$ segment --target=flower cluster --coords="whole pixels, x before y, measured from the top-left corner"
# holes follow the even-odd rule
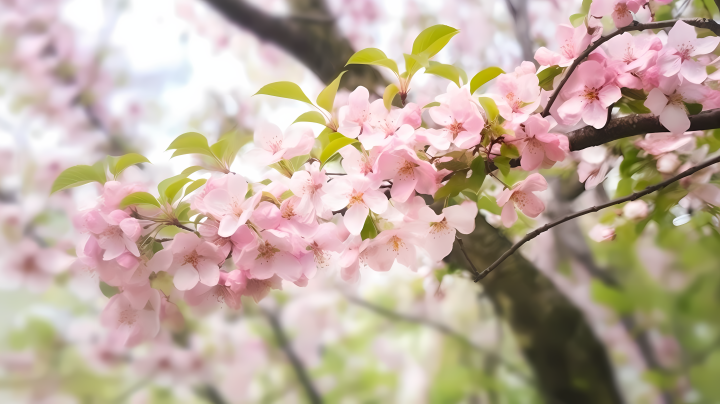
[[[549,186],[538,171],[564,161],[572,150],[566,133],[580,124],[604,128],[614,107],[652,111],[673,137],[648,137],[636,145],[654,156],[666,155],[688,144],[689,113],[716,107],[720,94],[708,83],[707,56],[720,42],[717,37],[697,38],[694,28],[680,20],[668,33],[617,34],[583,60],[576,60],[601,34],[594,18],[611,13],[618,26],[627,25],[625,13],[640,12],[642,3],[618,1],[597,3],[583,24],[558,30],[565,40],[560,54],[541,48],[535,56],[542,69],[527,61],[508,74],[495,67],[481,72],[466,85],[461,85],[462,72],[454,66],[429,61],[458,30],[443,25],[424,30],[413,47],[413,58],[406,58],[406,73],[399,74],[396,64],[376,48],[357,52],[348,63],[376,64],[393,70],[399,81],[387,87],[383,99],[371,100],[370,91],[360,86],[350,93],[347,104],[334,109],[333,102],[342,74],[317,97],[317,111],[307,112],[285,131],[268,121],[256,126],[253,148],[245,152],[242,159],[266,172],[262,181],[250,181],[231,167],[240,146],[227,137],[210,147],[203,136],[192,132],[180,136],[169,146],[178,154],[202,154],[215,162],[204,169],[217,172],[207,179],[190,180],[189,176],[203,167],[193,167],[159,184],[157,197],[134,185],[102,180],[104,192],[97,206],[78,215],[75,226],[86,235],[77,247],[78,263],[96,272],[103,282],[118,289],[104,311],[103,322],[121,342],[133,345],[156,334],[166,306],[181,298],[194,307],[220,303],[238,309],[243,295],[259,300],[286,281],[303,287],[320,272],[332,271],[348,281],[358,281],[362,267],[381,272],[401,266],[415,271],[421,262],[436,263],[452,252],[457,233],[471,234],[482,199],[495,198],[504,227],[514,226],[520,212],[533,219],[546,210],[540,193]],[[452,80],[446,91],[425,107],[406,101],[412,78],[421,69]],[[607,152],[584,155],[577,172],[588,188],[601,183],[609,167]],[[78,185],[112,172],[117,179],[124,157],[90,167],[73,169]],[[293,99],[315,106],[298,86],[281,81],[264,87],[257,93]],[[638,203],[625,208],[629,221],[647,217],[647,205]],[[717,196],[705,186],[701,192],[707,203],[716,203]],[[472,93],[493,79],[492,87],[478,99]],[[661,164],[671,174],[681,165],[666,161]],[[172,238],[159,237],[168,228],[176,229]],[[64,175],[59,176],[63,187],[73,186]],[[321,125],[325,128],[317,135],[309,125]],[[127,158],[124,164],[142,163],[146,160]],[[401,102],[392,106],[396,94]]]

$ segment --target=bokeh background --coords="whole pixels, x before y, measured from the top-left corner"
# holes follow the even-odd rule
[[[566,311],[567,322],[540,324],[561,342],[578,333],[576,322],[587,323],[607,351],[617,388],[629,403],[720,403],[720,241],[716,212],[701,212],[672,199],[669,215],[643,223],[615,208],[542,235],[522,250],[536,300],[524,303],[483,290],[454,266],[425,265],[418,271],[363,272],[358,284],[346,284],[335,273],[323,273],[305,288],[286,283],[259,304],[244,300],[242,309],[194,310],[181,304],[163,314],[163,328],[156,340],[128,350],[108,345],[98,317],[111,292],[100,286],[95,276],[72,266],[76,235],[72,228],[73,212],[94,202],[99,190],[92,184],[48,196],[53,179],[67,166],[93,163],[108,154],[143,153],[154,164],[128,168],[125,179],[153,184],[192,162],[190,155],[172,159],[165,148],[178,134],[196,130],[212,140],[231,132],[250,141],[254,124],[264,118],[286,128],[304,109],[291,101],[251,96],[265,83],[284,80],[298,82],[308,95],[319,92],[354,50],[375,46],[399,61],[422,29],[439,22],[462,30],[436,58],[474,73],[492,65],[510,71],[542,45],[556,50],[555,28],[588,5],[576,0],[262,0],[0,0],[0,402],[6,403],[293,403],[307,400],[289,355],[298,357],[303,371],[328,403],[553,403],[536,382],[538,368],[564,383],[581,385],[562,363],[546,357],[531,366],[523,352],[542,351],[548,342],[518,331],[517,322],[534,322],[532,310],[517,319],[515,305]],[[543,196],[550,207],[545,217],[513,227],[503,235],[513,240],[532,226],[613,196],[620,180],[619,161],[612,160],[609,180],[592,192],[577,186],[575,160],[547,172],[554,187]],[[659,10],[662,15],[719,17],[713,1],[679,0]],[[415,79],[412,100],[422,106],[446,88],[446,80],[422,74]],[[385,73],[367,70],[344,84],[336,105],[348,96],[347,87],[362,84],[381,94]],[[284,32],[307,37],[315,45],[307,49],[290,49]],[[569,342],[566,349],[594,366],[591,353]],[[256,180],[260,175],[239,160],[234,170]],[[498,225],[497,211],[481,210],[488,223]],[[710,135],[705,152],[717,151],[720,140]]]

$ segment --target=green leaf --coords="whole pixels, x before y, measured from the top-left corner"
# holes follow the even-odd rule
[[[312,103],[299,86],[293,82],[283,81],[268,84],[261,88],[255,95],[267,95],[300,101],[312,105]]]
[[[464,169],[469,168],[468,162],[455,159],[454,159],[440,163],[436,163],[435,165],[438,170],[446,169],[452,171],[456,171]]]
[[[621,88],[621,92],[623,96],[636,100],[643,100],[643,101],[647,99],[647,95],[643,90],[626,88]]]
[[[547,91],[553,90],[553,82],[554,78],[563,72],[565,69],[556,65],[547,68],[538,73],[537,75],[539,82],[539,86]]]
[[[422,31],[414,41],[412,49],[412,55],[418,55],[423,54],[424,57],[428,59],[435,55],[444,48],[452,37],[460,32],[456,29],[445,25],[439,24],[430,27]],[[411,58],[406,58],[406,69],[408,74],[411,75],[418,71],[422,65]]]
[[[166,150],[171,150],[176,149],[172,156],[173,157],[186,154],[203,154],[211,157],[215,157],[208,144],[207,139],[203,135],[196,132],[188,132],[177,137],[169,146]]]
[[[692,103],[684,103],[688,112],[688,115],[694,115],[698,114],[703,111],[702,110],[703,107],[702,104]]]
[[[618,183],[615,194],[615,198],[623,197],[632,194],[633,182],[634,182],[632,178],[622,178]]]
[[[470,166],[472,172],[471,175],[467,180],[467,187],[476,193],[478,192],[482,185],[486,176],[485,160],[483,158],[478,156],[472,162]]]
[[[187,178],[190,175],[197,171],[204,169],[203,167],[197,166],[192,166],[187,168],[180,174],[169,178],[162,181],[158,184],[158,190],[160,197],[160,201],[166,201],[166,192],[169,187],[176,182],[181,179]]]
[[[632,300],[620,290],[614,287],[608,286],[597,280],[593,280],[591,284],[591,295],[596,302],[603,304],[615,310],[616,312],[621,314],[630,312],[633,308]]]
[[[96,166],[78,165],[69,168],[63,171],[55,180],[51,189],[51,194],[64,189],[75,187],[92,182],[98,182],[102,184],[105,182],[106,178],[103,177]]]
[[[309,111],[300,115],[293,123],[293,124],[301,122],[315,123],[323,125],[326,125],[326,121],[324,116],[320,113],[316,111]]]
[[[387,110],[391,110],[391,105],[393,100],[398,93],[399,91],[398,87],[394,84],[389,84],[386,88],[383,95],[383,101],[385,106]]]
[[[127,168],[132,165],[143,163],[151,163],[146,157],[136,153],[128,153],[118,158],[113,166],[110,167],[110,173],[116,178]]]
[[[492,80],[501,74],[505,73],[501,68],[497,67],[489,67],[477,73],[470,81],[470,90],[471,96],[478,89],[483,85]]]
[[[406,64],[406,66],[410,64],[411,65],[417,65],[417,71],[421,67],[425,67],[425,68],[429,67],[430,63],[428,57],[422,54],[418,55],[410,54],[403,54]]]
[[[496,120],[499,114],[499,110],[495,102],[492,98],[486,97],[479,97],[479,101],[481,105],[485,111],[489,122],[492,122]]]
[[[499,156],[492,160],[496,167],[500,170],[503,175],[508,175],[510,171],[510,158],[503,156]]]
[[[516,146],[509,144],[505,143],[501,145],[501,156],[508,157],[506,158],[513,159],[521,157],[519,151]]]
[[[378,232],[372,219],[371,215],[369,214],[366,219],[363,227],[361,231],[361,236],[362,240],[375,238],[377,236]]]
[[[165,296],[170,296],[174,288],[173,277],[166,272],[162,271],[160,272],[151,274],[150,278],[150,282],[151,288],[161,291]]]
[[[396,62],[388,58],[387,57],[384,52],[376,48],[366,48],[355,53],[348,61],[346,65],[355,64],[364,64],[382,66],[390,69],[397,75],[399,75],[399,71]]]
[[[320,158],[321,165],[324,165],[328,160],[331,157],[336,153],[342,148],[346,146],[357,142],[357,140],[349,138],[343,136],[343,137],[337,139],[330,142],[326,148],[322,152]]]
[[[638,114],[644,114],[652,112],[644,105],[644,101],[642,100],[627,100],[625,103],[632,112]]]
[[[160,207],[160,204],[154,196],[146,192],[136,192],[129,195],[122,199],[120,203],[120,208],[124,208],[131,205],[145,204]]]
[[[455,173],[445,185],[438,189],[438,190],[434,196],[435,201],[448,197],[453,197],[457,195],[467,187],[467,179],[466,177],[467,173],[463,171]]]
[[[186,178],[180,178],[168,185],[164,192],[164,194],[167,199],[167,201],[172,202],[177,194],[184,188],[184,186],[193,181],[193,180]]]
[[[571,15],[569,19],[573,27],[577,28],[578,27],[583,24],[587,14],[583,13],[577,13],[579,14],[575,14]]]
[[[111,286],[106,283],[101,281],[99,284],[99,287],[101,291],[105,297],[110,298],[115,295],[119,292],[119,288],[117,287]]]
[[[300,155],[302,156],[297,156],[292,158],[289,160],[292,167],[293,171],[297,171],[301,170],[304,164],[310,159],[310,155]]]
[[[317,105],[329,112],[332,112],[334,102],[342,76],[348,71],[342,71],[335,80],[329,84],[326,88],[321,91],[316,100]]]
[[[207,179],[199,179],[197,180],[196,180],[186,188],[185,193],[185,195],[187,195],[204,185],[207,181]]]
[[[435,101],[427,104],[422,108],[424,109],[429,108],[442,105],[440,103]]]
[[[430,66],[425,69],[425,74],[432,74],[441,77],[445,78],[455,83],[458,87],[462,87],[460,80],[460,73],[458,69],[454,66],[435,62],[431,62]]]
[[[496,215],[500,215],[502,210],[497,204],[496,199],[491,197],[485,196],[480,197],[477,202],[478,209],[483,209],[491,213]]]

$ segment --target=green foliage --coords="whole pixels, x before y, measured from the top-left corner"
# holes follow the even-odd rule
[[[105,297],[109,298],[113,296],[119,292],[119,290],[117,287],[111,286],[106,283],[101,281],[99,285],[101,291]]]
[[[367,217],[361,231],[361,236],[362,240],[375,238],[378,234],[378,231],[372,218],[372,212]]]
[[[100,184],[104,184],[106,180],[103,163],[101,162],[92,166],[80,165],[71,167],[63,171],[55,180],[51,189],[51,194],[61,190],[79,186],[92,182],[99,182]]]
[[[497,67],[489,67],[477,73],[470,81],[470,93],[472,94],[483,85],[492,80],[501,74],[506,73],[501,68]]]
[[[520,157],[520,155],[519,151],[517,147],[511,144],[505,143],[504,142],[501,146],[501,155],[510,159],[515,159]]]
[[[196,132],[187,132],[177,137],[169,146],[166,150],[175,150],[172,157],[189,154],[200,154],[212,157],[215,157],[208,144],[207,139],[203,135]]]
[[[576,13],[578,14],[574,14],[569,17],[569,20],[573,27],[577,28],[578,27],[583,24],[584,24],[585,19],[588,15],[584,13]]]
[[[355,53],[348,61],[346,65],[355,64],[363,64],[380,66],[388,68],[394,72],[399,77],[399,71],[396,62],[388,58],[384,52],[376,48],[366,48]]]
[[[421,55],[428,59],[435,55],[446,46],[450,39],[460,32],[456,29],[445,25],[439,24],[430,27],[422,31],[416,38],[413,44],[412,51],[412,55]],[[418,71],[421,65],[413,60],[406,59],[406,71],[411,75]]]
[[[438,201],[444,198],[450,198],[457,195],[465,189],[467,188],[467,177],[466,179],[467,171],[461,171],[453,174],[449,181],[444,185],[438,189],[434,196],[434,200]]]
[[[393,100],[398,93],[399,91],[398,87],[394,84],[389,84],[384,91],[383,98],[383,102],[386,109],[389,110],[391,109],[391,105]]]
[[[323,150],[320,156],[321,165],[323,165],[334,155],[342,148],[348,145],[359,142],[355,139],[349,138],[343,136],[330,142]]]
[[[117,178],[124,170],[132,165],[143,163],[151,163],[146,157],[136,153],[128,153],[116,159],[115,164],[110,165],[109,169],[111,174],[117,179]]]
[[[606,285],[598,280],[593,280],[591,286],[591,295],[595,301],[611,308],[618,313],[628,313],[632,311],[633,307],[632,300],[622,291],[616,288]]]
[[[300,115],[293,123],[293,124],[301,122],[315,123],[323,125],[326,125],[326,121],[324,116],[320,113],[316,111],[309,111]]]
[[[454,83],[459,87],[463,86],[461,85],[461,70],[453,65],[444,64],[436,62],[428,62],[431,64],[425,70],[425,74],[431,74],[448,79]]]
[[[494,161],[493,162],[503,175],[507,176],[510,172],[510,164],[511,158],[504,156],[501,155],[492,160]]]
[[[342,71],[335,80],[329,84],[326,88],[321,91],[316,100],[317,105],[329,112],[332,112],[334,102],[338,89],[342,77],[347,71]]]
[[[698,114],[703,111],[702,110],[703,107],[702,104],[694,103],[684,103],[689,115],[694,115]]]
[[[480,190],[484,181],[486,176],[486,172],[485,161],[482,157],[478,156],[472,162],[470,167],[472,172],[470,177],[467,180],[467,188],[476,193]]]
[[[152,205],[160,208],[160,204],[154,196],[146,192],[136,192],[129,195],[122,199],[120,203],[120,208],[124,208],[131,205],[141,205],[139,204]]]
[[[442,105],[438,102],[431,102],[427,104],[422,108],[424,109],[433,107]]]
[[[295,100],[303,102],[312,105],[312,103],[299,86],[293,82],[285,81],[281,81],[268,84],[261,88],[255,95],[267,95]]]
[[[562,73],[566,69],[555,65],[556,66],[551,66],[537,73],[537,75],[539,82],[539,86],[545,90],[549,91],[553,89],[553,81],[555,77]]]

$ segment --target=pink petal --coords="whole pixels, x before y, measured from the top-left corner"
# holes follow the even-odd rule
[[[231,195],[240,200],[244,200],[246,195],[248,191],[248,184],[244,178],[240,175],[235,174],[227,174],[227,188],[230,194]]]
[[[668,77],[672,76],[676,74],[680,71],[681,65],[681,59],[679,56],[669,53],[664,53],[658,57],[656,64],[657,64],[659,70],[663,76]]]
[[[526,143],[526,147],[523,149],[521,161],[521,166],[524,170],[529,171],[533,170],[539,167],[542,163],[545,155],[544,148],[540,142],[535,139],[531,139]]]
[[[171,248],[174,254],[181,255],[186,255],[195,250],[198,245],[203,241],[194,234],[190,233],[180,233],[175,235]]]
[[[239,218],[240,217],[230,214],[224,216],[220,222],[218,231],[218,235],[222,237],[229,237],[233,235],[241,225]]]
[[[462,202],[462,204],[448,207],[442,210],[448,224],[461,233],[465,234],[469,234],[473,232],[475,228],[475,219],[478,213],[478,209],[476,204],[469,201]]]
[[[254,142],[255,146],[271,153],[277,152],[276,148],[282,145],[284,137],[280,128],[276,125],[266,121],[262,121],[257,124],[254,134]]]
[[[176,288],[182,291],[192,289],[198,283],[199,279],[199,275],[197,270],[190,264],[186,264],[179,267],[174,276],[173,282]]]
[[[674,104],[670,104],[664,108],[660,116],[660,123],[669,130],[672,134],[681,134],[687,131],[690,126],[690,121],[684,108]]]
[[[700,84],[707,78],[707,74],[706,67],[697,62],[693,60],[685,60],[681,65],[680,74],[687,80],[692,83]]]
[[[520,205],[518,207],[523,213],[532,218],[536,217],[545,210],[545,206],[541,199],[535,195],[531,193],[526,193],[523,204],[516,202],[517,205]]]
[[[418,179],[416,174],[413,169],[412,173],[408,173],[407,175],[399,175],[395,177],[393,181],[393,185],[391,189],[391,197],[399,202],[403,202],[407,201],[410,196],[414,194],[415,187],[418,182]]]
[[[605,124],[607,121],[608,110],[599,103],[601,102],[590,102],[587,106],[583,113],[582,118],[587,124],[599,129],[605,126]]]
[[[603,107],[607,108],[610,105],[619,100],[622,96],[620,89],[614,85],[608,85],[603,87],[598,94],[599,99]]]
[[[665,96],[661,90],[657,88],[653,88],[649,93],[647,98],[644,104],[654,115],[659,116],[662,112],[668,102],[668,98]]]
[[[203,284],[209,286],[213,286],[217,285],[219,280],[220,274],[219,266],[215,263],[208,259],[202,258],[198,260],[197,268],[197,272],[199,276],[199,281]]]
[[[454,121],[452,113],[448,107],[441,105],[439,106],[433,107],[429,109],[429,113],[434,122],[440,125],[445,126],[451,125]]]
[[[502,209],[501,218],[502,222],[504,226],[509,228],[514,224],[518,217],[513,203],[506,203]]]
[[[561,58],[559,54],[551,51],[545,47],[540,47],[536,52],[534,56],[535,60],[542,66],[548,66],[557,65],[560,61]]]
[[[374,213],[381,214],[385,212],[387,208],[388,204],[388,199],[386,195],[382,192],[378,190],[372,191],[366,191],[363,195],[363,201]]]
[[[369,211],[368,207],[363,204],[357,203],[348,209],[344,216],[344,223],[347,229],[350,233],[355,235],[359,235],[364,225],[366,219],[368,215]]]
[[[219,219],[230,212],[230,208],[232,201],[232,197],[225,189],[215,189],[206,194],[207,195],[203,198],[203,202],[209,214],[214,216]]]
[[[516,187],[516,190],[520,191],[529,192],[527,193],[534,192],[543,191],[547,189],[548,185],[546,180],[541,174],[537,173],[531,174]]]
[[[101,246],[105,251],[103,256],[103,260],[108,261],[116,258],[126,251],[126,248],[122,237],[110,237],[105,239]]]
[[[292,282],[298,281],[302,274],[302,267],[298,259],[288,252],[281,251],[274,254],[272,261],[273,272],[285,280]]]
[[[720,42],[720,37],[712,36],[707,36],[709,37],[699,38],[694,41],[693,48],[689,56],[695,56],[707,54],[713,52]]]

